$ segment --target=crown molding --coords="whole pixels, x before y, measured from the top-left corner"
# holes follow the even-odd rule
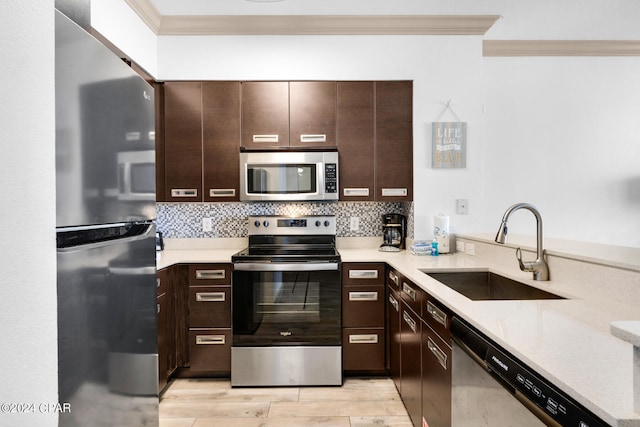
[[[185,15],[161,15],[150,0],[124,0],[156,35],[484,35],[499,18],[499,15],[320,15],[204,15],[199,16]]]
[[[636,40],[483,40],[483,57],[545,56],[640,56],[640,41]]]

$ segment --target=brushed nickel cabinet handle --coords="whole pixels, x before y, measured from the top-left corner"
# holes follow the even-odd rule
[[[236,192],[235,189],[217,189],[213,188],[209,190],[209,196],[212,197],[234,197]]]
[[[224,279],[225,277],[225,270],[196,270],[196,279],[202,280],[211,279]]]
[[[196,344],[199,345],[224,345],[225,343],[225,336],[223,335],[197,335],[196,338]]]
[[[349,270],[349,278],[352,279],[377,279],[378,277],[378,270]]]
[[[358,196],[365,197],[369,196],[369,188],[344,188],[343,191],[343,195],[346,196]]]
[[[399,310],[399,305],[397,300],[391,295],[389,295],[388,302],[393,306],[397,313]]]
[[[417,333],[417,325],[415,321],[406,313],[408,312],[403,311],[403,319],[408,325],[414,333]]]
[[[279,135],[277,134],[271,135],[253,135],[252,137],[252,141],[258,143],[277,143],[279,140]]]
[[[409,285],[404,282],[403,281],[402,291],[406,294],[415,302],[416,300],[416,295],[417,295],[416,291],[409,286]]]
[[[399,279],[397,275],[391,271],[390,271],[388,275],[388,276],[393,283],[397,286],[399,286]]]
[[[437,359],[441,366],[446,370],[447,370],[447,357],[446,353],[441,350],[435,343],[431,338],[428,338],[428,342],[427,342],[429,350],[432,352]]]
[[[407,196],[408,192],[407,188],[382,188],[381,193],[382,196],[387,197],[400,197]]]
[[[349,301],[377,301],[378,299],[378,292],[349,292]]]
[[[326,134],[301,134],[300,137],[300,142],[326,142]]]
[[[224,302],[225,300],[225,293],[223,292],[197,292],[196,295],[196,301],[201,302]]]
[[[447,327],[447,317],[446,313],[445,313],[430,302],[427,302],[427,312],[431,315],[434,320],[446,327]]]
[[[197,189],[171,189],[171,197],[197,197],[198,192]]]
[[[356,334],[352,335],[349,335],[349,343],[352,344],[363,344],[367,343],[367,344],[371,343],[376,344],[378,343],[378,335],[376,334]]]

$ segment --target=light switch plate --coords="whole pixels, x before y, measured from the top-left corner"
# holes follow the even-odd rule
[[[468,213],[468,199],[456,199],[456,213],[460,215],[467,215]]]
[[[202,227],[204,232],[211,232],[212,230],[212,218],[203,218],[202,223]]]
[[[350,231],[359,231],[359,217],[350,217]]]
[[[464,253],[465,251],[465,242],[463,241],[456,241],[456,251],[459,252]]]
[[[471,243],[466,243],[465,248],[465,250],[466,254],[471,255],[475,255],[475,244]]]

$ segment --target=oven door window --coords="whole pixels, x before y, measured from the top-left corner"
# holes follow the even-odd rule
[[[280,164],[248,165],[247,170],[247,185],[249,194],[294,194],[317,193],[317,165],[313,163],[309,164]]]
[[[311,345],[341,345],[341,290],[339,271],[260,272],[234,271],[233,282],[233,346]]]

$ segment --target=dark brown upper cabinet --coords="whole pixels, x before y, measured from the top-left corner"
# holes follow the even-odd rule
[[[413,131],[412,124],[413,114],[412,107],[413,103],[412,98],[413,89],[411,81],[376,81],[375,94],[376,104],[375,171],[376,201],[408,201],[413,200]]]
[[[336,147],[336,82],[315,81],[313,82],[242,82],[242,147],[246,149],[313,148]]]
[[[164,87],[164,113],[165,201],[178,202],[226,201],[239,201],[240,100],[240,82],[217,81],[215,82],[165,82]]]
[[[337,82],[337,144],[339,155],[339,187],[340,200],[349,201],[375,201],[374,175],[375,161],[374,152],[375,130],[374,89],[375,83],[370,81],[360,82]]]

